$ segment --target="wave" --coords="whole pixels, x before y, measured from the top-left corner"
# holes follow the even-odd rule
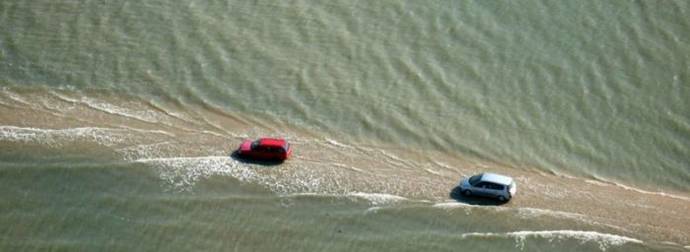
[[[355,147],[341,143],[335,140],[329,138],[325,138],[324,141],[329,144],[338,147],[350,149],[354,149]]]
[[[375,206],[368,208],[365,212],[366,214],[373,213],[379,213],[377,212],[383,208],[379,206]]]
[[[497,212],[502,212],[506,211],[515,212],[518,217],[525,219],[535,218],[543,216],[565,219],[571,219],[582,220],[586,218],[586,216],[581,214],[566,212],[544,209],[524,207],[518,207],[516,208],[512,207],[494,206],[474,205],[461,202],[450,201],[446,202],[434,203],[431,207],[444,209],[467,208],[472,208],[491,209]]]
[[[152,101],[141,100],[127,101],[120,104],[115,104],[106,100],[85,96],[81,96],[74,98],[68,96],[51,90],[50,94],[59,101],[74,105],[77,104],[104,114],[125,118],[125,119],[138,121],[150,124],[161,125],[187,132],[192,132],[213,135],[219,137],[228,137],[224,135],[213,131],[197,129],[197,126],[189,128],[183,125],[195,125],[201,122],[197,119],[192,119],[187,112],[179,111],[171,111],[167,109],[162,105],[156,104]],[[228,133],[225,130],[212,124],[204,119],[200,119],[205,122],[211,127],[224,133]],[[54,107],[54,104],[41,97],[41,102],[46,103],[46,107]],[[58,112],[55,116],[60,116]]]
[[[431,174],[439,176],[443,176],[442,175],[440,172],[432,170],[428,168],[424,168],[425,171]]]
[[[161,113],[166,116],[185,122],[189,123],[193,123],[193,120],[189,118],[182,112],[175,112],[168,109],[166,109],[165,105],[159,104],[154,101],[150,100],[148,101],[144,101],[144,103],[155,111],[157,111]]]
[[[194,185],[202,179],[215,175],[222,175],[231,176],[241,181],[256,181],[260,179],[255,171],[226,156],[206,156],[204,157],[170,157],[142,158],[131,161],[135,163],[143,163],[152,165],[160,171],[160,178],[168,184],[174,191],[187,191],[192,189]]]
[[[626,229],[615,225],[604,223],[594,217],[576,213],[545,209],[525,207],[519,207],[487,206],[472,205],[470,204],[459,202],[442,202],[433,204],[431,207],[445,209],[455,209],[459,208],[463,209],[468,215],[472,209],[481,209],[499,212],[513,212],[516,217],[523,219],[533,219],[543,217],[547,217],[564,220],[571,220],[595,226],[602,226],[621,231],[629,231]]]
[[[128,108],[116,105],[89,97],[81,97],[80,99],[76,99],[65,96],[55,92],[51,92],[51,96],[52,95],[61,100],[68,103],[81,104],[98,111],[113,115],[120,116],[133,119],[150,123],[158,123],[161,119],[158,113],[148,110],[135,110]]]
[[[615,225],[604,223],[598,220],[594,217],[576,213],[560,211],[546,209],[532,208],[516,208],[517,213],[518,217],[529,219],[536,218],[544,216],[553,218],[562,219],[572,220],[596,226],[603,226],[607,227],[621,231],[630,231],[626,229]]]
[[[329,192],[328,184],[323,183],[324,177],[316,172],[306,169],[301,169],[289,163],[283,164],[281,169],[265,169],[264,167],[240,162],[228,156],[199,156],[195,157],[157,157],[136,159],[130,161],[136,163],[143,163],[152,166],[159,171],[160,177],[169,187],[169,189],[176,191],[190,191],[200,181],[211,176],[227,176],[232,177],[242,182],[256,184],[265,188],[279,195],[285,195],[297,193],[314,193]]]
[[[690,197],[683,196],[662,192],[650,191],[637,188],[620,183],[604,179],[597,177],[596,180],[585,180],[586,183],[602,186],[615,186],[627,190],[632,191],[643,194],[660,196],[665,197],[686,201],[690,201]]]
[[[36,143],[54,147],[63,145],[70,142],[79,141],[84,141],[91,142],[106,146],[114,146],[125,142],[133,137],[129,134],[132,130],[128,129],[89,127],[84,127],[60,129],[51,129],[10,126],[4,125],[0,127],[0,141],[5,141],[27,143]],[[136,130],[140,132],[159,134],[165,134],[165,132],[156,130],[152,131],[146,130]]]
[[[441,203],[435,203],[435,204],[431,206],[435,208],[449,209],[460,208],[475,207],[474,205],[466,204],[468,203],[456,202],[443,202]]]
[[[31,106],[31,103],[26,100],[18,94],[11,91],[7,89],[3,89],[2,92],[5,95],[15,102],[28,106]]]
[[[415,167],[418,167],[412,161],[398,157],[398,156],[392,153],[380,149],[379,148],[378,153],[382,154],[382,156],[388,160],[386,161],[399,167],[417,168]]]
[[[592,242],[598,244],[599,248],[603,251],[612,246],[619,246],[627,243],[642,244],[643,241],[633,238],[613,234],[601,233],[593,231],[565,230],[546,230],[544,231],[519,231],[503,233],[495,233],[491,232],[483,233],[466,233],[461,235],[461,239],[476,238],[513,238],[516,242],[516,246],[523,250],[525,245],[525,240],[529,238],[547,239],[550,241],[577,240],[583,243]]]
[[[374,208],[379,209],[383,205],[389,205],[403,201],[408,201],[409,199],[401,196],[389,194],[381,193],[374,193],[354,192],[349,193],[345,193],[341,194],[333,193],[293,193],[282,196],[285,197],[299,197],[303,196],[316,197],[334,197],[357,198],[367,200],[371,205],[376,206]]]
[[[331,165],[338,167],[346,168],[347,169],[351,170],[355,172],[362,173],[366,172],[365,171],[359,168],[357,168],[353,166],[340,163],[332,163]]]
[[[614,181],[614,185],[621,188],[632,191],[644,194],[655,195],[676,199],[688,201],[690,201],[690,197],[688,197],[667,193],[663,192],[659,192],[649,191],[629,186],[619,183],[615,183]]]
[[[368,200],[372,205],[386,205],[399,202],[402,201],[408,200],[407,198],[400,196],[390,194],[378,193],[373,193],[353,192],[355,193],[350,193],[346,195],[356,197]]]

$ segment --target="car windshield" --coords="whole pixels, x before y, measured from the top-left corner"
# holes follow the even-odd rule
[[[482,175],[480,174],[478,175],[476,175],[469,178],[469,182],[471,185],[475,185],[479,182]]]
[[[251,147],[251,149],[256,149],[260,144],[260,140],[255,140],[257,141],[252,142]]]

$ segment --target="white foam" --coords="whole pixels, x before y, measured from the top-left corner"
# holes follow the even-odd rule
[[[382,210],[382,208],[378,206],[373,206],[375,207],[371,207],[366,210],[365,213],[377,213],[381,208]]]
[[[437,208],[449,209],[460,208],[473,208],[492,209],[498,212],[511,211],[517,211],[517,216],[524,219],[530,219],[543,216],[547,216],[551,217],[567,219],[575,219],[579,220],[587,218],[586,216],[581,214],[557,211],[547,209],[531,208],[527,207],[517,208],[497,206],[489,206],[473,205],[461,202],[455,201],[447,201],[433,204],[432,207]]]
[[[4,141],[41,144],[53,147],[60,146],[67,143],[75,141],[86,141],[95,143],[106,146],[112,146],[124,142],[127,137],[127,130],[121,129],[90,127],[86,127],[59,129],[46,129],[25,127],[7,126],[0,126],[0,140]]]
[[[608,186],[610,185],[599,181],[593,180],[588,180],[590,179],[584,181],[587,183],[588,183],[600,186]]]
[[[435,171],[427,168],[423,169],[429,173],[436,175],[441,175],[440,172],[436,171]]]
[[[80,99],[74,99],[63,95],[56,92],[51,92],[51,94],[61,100],[69,103],[82,104],[93,109],[110,114],[115,115],[131,118],[151,123],[159,122],[161,118],[159,114],[155,112],[150,110],[138,109],[136,110],[122,107],[92,98],[88,97],[80,97]]]
[[[391,153],[387,152],[384,150],[379,150],[379,153],[388,158],[388,162],[397,166],[403,166],[412,167],[416,167],[416,165],[415,165],[409,161],[399,157],[398,156]]]
[[[133,128],[125,126],[118,126],[119,128],[137,132],[141,133],[152,134],[160,134],[165,135],[171,137],[175,137],[175,135],[171,133],[161,130],[149,130]]]
[[[434,208],[442,209],[450,211],[456,209],[462,209],[466,215],[471,215],[473,210],[481,210],[498,211],[505,207],[497,206],[489,206],[473,205],[461,202],[453,201],[448,201],[446,202],[435,203],[431,206]]]
[[[9,97],[12,100],[19,103],[29,106],[31,104],[19,95],[15,93],[8,90],[3,90],[3,93]]]
[[[224,128],[217,124],[210,121],[210,120],[203,116],[201,116],[202,121],[208,125],[212,126],[214,128],[223,132],[227,134],[228,132]]]
[[[152,111],[146,110],[134,110],[127,108],[122,107],[105,102],[100,101],[92,98],[86,97],[82,97],[81,102],[89,107],[106,113],[135,119],[151,123],[158,123],[161,119],[158,114]]]
[[[475,207],[473,206],[465,203],[459,202],[444,202],[440,203],[435,203],[432,207],[436,208],[449,209],[460,208]]]
[[[334,163],[331,165],[338,167],[346,168],[354,171],[357,172],[363,173],[364,171],[361,169],[357,168],[353,166],[348,165],[340,163]]]
[[[443,168],[450,170],[454,170],[451,166],[445,163],[438,161],[434,160],[430,161],[435,165],[436,165]]]
[[[173,190],[180,191],[189,191],[200,181],[211,176],[230,176],[240,181],[254,184],[265,187],[269,190],[283,196],[299,193],[306,196],[310,193],[329,193],[328,186],[323,183],[324,177],[312,170],[295,168],[290,170],[290,164],[283,164],[280,169],[267,169],[261,166],[242,163],[227,156],[200,156],[198,157],[155,157],[135,159],[131,162],[145,163],[158,169],[160,178]]]
[[[50,94],[65,102],[72,103],[79,103],[79,101],[75,99],[70,98],[59,93],[52,91],[51,90]]]
[[[153,157],[159,155],[177,147],[178,145],[172,142],[168,141],[159,142],[150,144],[144,144],[129,146],[115,150],[122,155],[124,159],[129,161],[133,161],[141,159],[145,159],[149,157]]]
[[[280,196],[283,197],[298,197],[302,196],[317,197],[324,197],[347,198],[354,199],[352,198],[363,199],[369,202],[373,206],[367,209],[372,211],[376,210],[381,209],[385,206],[390,206],[403,201],[407,202],[430,203],[429,201],[425,200],[415,200],[400,196],[391,194],[381,193],[368,193],[360,192],[338,193],[316,192],[299,192],[297,193],[289,193]]]
[[[371,204],[377,206],[382,205],[386,205],[396,203],[402,201],[407,200],[407,198],[395,195],[380,193],[371,193],[355,192],[353,193],[349,193],[348,196],[352,196],[368,200]]]
[[[381,206],[390,205],[397,203],[401,201],[410,201],[409,199],[401,196],[383,193],[366,193],[362,192],[340,193],[317,193],[309,192],[307,193],[291,193],[282,196],[285,197],[297,197],[301,196],[320,197],[334,197],[357,198],[367,200],[373,207],[369,208],[369,210],[375,210],[381,208]],[[422,202],[427,202],[425,201],[419,201]]]
[[[566,219],[597,226],[604,226],[615,229],[621,231],[629,231],[621,227],[596,221],[591,218],[594,218],[582,214],[567,212],[546,209],[532,208],[516,208],[518,213],[518,217],[525,219],[529,219],[541,217],[543,216],[556,218],[561,219]]]
[[[217,137],[228,138],[228,139],[233,137],[231,137],[215,132],[207,130],[201,130],[203,131],[198,131],[198,132],[203,134],[212,135]]]
[[[308,192],[306,193],[293,193],[282,195],[280,196],[283,197],[300,197],[304,196],[315,197],[333,197],[337,195],[329,194],[324,194],[318,193]]]
[[[660,242],[660,244],[667,245],[675,247],[682,247],[684,246],[680,244],[675,242],[669,241],[664,241]]]
[[[226,156],[208,156],[204,157],[179,157],[157,158],[145,158],[134,160],[133,162],[145,163],[155,165],[160,171],[160,177],[176,190],[181,191],[185,191],[189,190],[201,179],[216,175],[222,175],[231,176],[241,181],[255,181],[259,179],[255,171],[245,166],[241,165],[236,161]]]
[[[558,172],[554,172],[554,174],[558,177],[569,179],[577,179],[576,177],[563,173]]]
[[[543,216],[548,216],[569,219],[578,219],[586,218],[586,216],[581,214],[566,212],[551,210],[547,209],[529,208],[517,208],[518,216],[525,218],[531,218]]]
[[[598,178],[596,179],[604,182],[602,183],[608,183],[626,190],[633,191],[639,193],[650,195],[654,195],[671,198],[688,201],[690,201],[690,197],[688,197],[661,192],[648,191],[619,183],[611,181],[609,181],[605,179]],[[585,182],[591,183],[592,180],[588,180]]]
[[[325,140],[327,143],[337,147],[352,149],[354,148],[354,147],[344,144],[341,143],[335,140],[329,138],[325,138]]]
[[[619,246],[628,243],[642,244],[643,242],[640,240],[628,237],[592,231],[566,230],[547,230],[543,231],[521,231],[502,233],[495,233],[491,232],[483,233],[466,233],[461,235],[462,239],[471,238],[514,238],[516,242],[516,246],[523,250],[525,240],[529,238],[534,238],[547,239],[550,241],[559,241],[571,239],[577,240],[582,243],[593,242],[598,244],[599,248],[603,251],[612,246]]]
[[[690,198],[688,197],[671,194],[663,192],[658,192],[648,191],[636,188],[622,184],[618,183],[614,183],[615,185],[624,189],[633,191],[644,194],[655,195],[672,198],[681,200],[690,201]]]
[[[152,107],[166,115],[172,118],[185,122],[193,123],[195,121],[192,119],[188,118],[186,114],[175,112],[168,110],[165,106],[161,105],[154,101],[148,101],[148,105]]]
[[[466,214],[470,214],[472,209],[482,209],[491,210],[497,212],[517,212],[516,217],[523,219],[532,219],[542,217],[548,217],[562,219],[571,220],[596,226],[604,226],[621,231],[626,231],[628,230],[614,225],[599,222],[594,220],[590,217],[582,214],[567,212],[546,209],[532,208],[518,208],[498,206],[489,206],[473,205],[461,202],[453,201],[434,203],[431,207],[443,209],[455,209],[460,208],[465,210]]]

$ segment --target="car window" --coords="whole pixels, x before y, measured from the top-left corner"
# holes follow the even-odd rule
[[[482,174],[478,175],[477,175],[470,177],[469,182],[470,184],[474,186],[479,186],[476,184],[480,181],[481,175]]]
[[[494,190],[503,190],[504,186],[502,185],[497,184],[493,183],[487,183],[487,188]]]
[[[472,186],[476,187],[481,188],[486,186],[486,183],[484,182],[480,182]]]
[[[252,141],[251,148],[253,150],[260,150],[260,142],[261,141],[257,140],[253,142]]]

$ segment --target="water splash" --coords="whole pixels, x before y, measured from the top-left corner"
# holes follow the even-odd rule
[[[597,244],[600,250],[604,251],[613,246],[619,246],[628,243],[642,244],[643,242],[640,240],[628,237],[591,231],[565,230],[547,230],[543,231],[521,231],[502,233],[495,233],[491,232],[483,233],[466,233],[461,235],[461,239],[476,238],[511,238],[515,239],[516,245],[520,250],[524,250],[525,244],[525,240],[531,238],[546,239],[550,242],[568,240],[578,240],[582,244],[591,242]]]

